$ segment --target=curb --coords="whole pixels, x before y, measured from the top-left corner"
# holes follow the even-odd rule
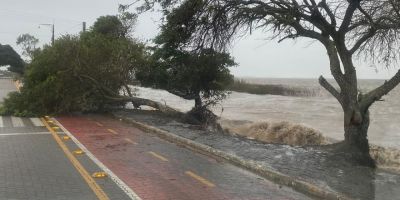
[[[297,191],[320,199],[333,200],[351,200],[353,199],[346,196],[346,195],[326,190],[316,185],[303,181],[294,178],[258,164],[254,161],[248,160],[243,159],[238,156],[216,149],[206,145],[195,142],[189,139],[187,139],[167,131],[162,130],[157,128],[114,113],[111,113],[111,116],[115,118],[131,124],[138,128],[156,135],[161,138],[173,143],[176,143],[196,152],[202,153],[207,155],[216,156],[238,166],[249,170],[266,178],[267,179],[279,184],[291,187]]]

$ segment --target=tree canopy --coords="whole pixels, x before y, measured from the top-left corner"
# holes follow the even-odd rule
[[[137,77],[145,86],[149,86],[166,90],[171,93],[187,100],[195,100],[195,105],[192,112],[201,122],[205,122],[207,118],[212,117],[208,111],[209,107],[223,100],[227,95],[226,87],[233,82],[233,77],[230,73],[229,67],[235,66],[236,64],[233,59],[228,53],[215,51],[213,48],[203,49],[198,49],[198,51],[192,51],[180,48],[179,44],[185,40],[181,33],[174,28],[164,24],[161,29],[161,31],[154,41],[157,45],[153,49],[150,64],[138,72]],[[180,20],[179,18],[173,19],[168,20]]]
[[[107,16],[102,16],[98,18],[91,28],[93,32],[99,33],[105,35],[118,38],[119,37],[123,37],[124,35],[124,28],[122,23],[118,18],[117,16],[109,15]]]
[[[103,110],[108,107],[122,105],[128,100],[119,93],[124,87],[131,82],[135,69],[144,62],[144,45],[136,41],[129,38],[119,37],[110,37],[109,32],[97,31],[99,29],[92,29],[92,31],[86,32],[78,36],[66,35],[56,40],[53,46],[46,46],[35,54],[23,78],[24,85],[20,92],[13,93],[9,98],[5,99],[3,109],[3,113],[18,115],[39,115],[63,113],[77,111],[81,112]],[[115,27],[111,23],[110,27]]]
[[[138,72],[137,78],[145,85],[167,90],[171,93],[188,100],[197,100],[196,105],[198,107],[204,106],[201,101],[201,99],[205,100],[207,105],[217,102],[225,97],[225,87],[233,81],[233,76],[230,74],[229,67],[236,65],[232,58],[227,53],[219,53],[211,49],[205,49],[198,53],[182,51],[168,51],[165,49],[157,49],[152,58],[153,62],[145,68]]]
[[[25,64],[24,62],[18,53],[9,45],[1,45],[0,43],[0,66],[9,66],[8,70],[19,74],[23,74],[25,66]]]

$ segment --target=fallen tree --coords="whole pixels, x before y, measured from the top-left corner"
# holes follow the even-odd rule
[[[134,96],[128,85],[130,84],[138,67],[147,64],[147,54],[144,44],[126,36],[124,32],[118,31],[108,31],[107,26],[119,20],[114,16],[105,16],[95,23],[95,27],[100,27],[98,32],[96,28],[77,36],[67,35],[57,39],[53,46],[46,46],[36,51],[23,78],[24,85],[19,92],[11,93],[9,97],[5,99],[1,110],[3,114],[22,116],[39,116],[47,114],[56,114],[74,112],[85,112],[102,111],[125,106],[129,101],[137,107],[142,106],[149,106],[164,112],[177,113],[174,109],[160,103]],[[122,22],[110,27],[123,26]],[[128,95],[121,94],[121,90],[126,90]]]

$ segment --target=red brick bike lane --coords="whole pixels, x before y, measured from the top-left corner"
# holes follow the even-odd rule
[[[55,118],[95,156],[137,194],[142,200],[165,200],[169,199],[178,200],[236,200],[243,199],[256,200],[275,199],[279,200],[290,199],[309,199],[309,198],[286,187],[282,187],[249,172],[229,164],[170,143],[136,128],[131,125],[109,117],[100,115],[82,115],[78,116],[64,116]]]

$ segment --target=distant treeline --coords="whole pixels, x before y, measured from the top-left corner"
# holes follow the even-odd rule
[[[257,84],[249,83],[242,79],[235,79],[233,83],[229,86],[228,86],[227,90],[252,94],[263,95],[269,94],[270,95],[296,96],[316,96],[320,95],[320,92],[315,90],[311,89],[281,85],[265,84]]]

